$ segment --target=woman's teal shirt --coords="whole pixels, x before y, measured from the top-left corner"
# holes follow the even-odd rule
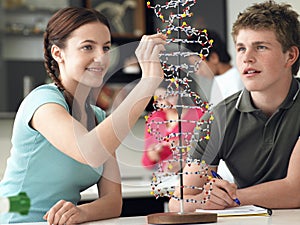
[[[0,224],[6,223],[29,222],[36,222],[43,221],[44,214],[57,202],[62,199],[77,204],[80,199],[80,192],[84,190],[98,182],[103,172],[103,167],[95,168],[80,163],[61,152],[52,145],[38,132],[30,127],[29,123],[35,111],[44,104],[49,103],[56,103],[61,105],[69,111],[69,108],[62,94],[54,84],[45,84],[32,91],[23,101],[16,115],[13,129],[11,154],[7,162],[7,167],[3,179],[0,183],[0,196],[12,196],[16,195],[20,192],[26,192],[31,201],[31,205],[30,212],[27,216],[23,216],[17,213],[8,213],[0,215]],[[105,116],[105,112],[98,107],[94,107],[98,122],[104,121]]]

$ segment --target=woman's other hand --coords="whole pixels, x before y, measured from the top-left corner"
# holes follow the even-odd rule
[[[73,203],[62,200],[61,200],[55,204],[44,216],[43,218],[51,225],[65,225],[63,224],[70,225],[77,224],[83,222],[81,221],[85,221],[83,217],[84,217],[83,212],[77,207],[73,204]]]

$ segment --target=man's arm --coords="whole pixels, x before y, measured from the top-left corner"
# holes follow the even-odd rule
[[[209,167],[207,173],[208,176],[204,176],[203,174],[194,174],[199,171],[200,166],[196,164],[192,164],[190,165],[186,165],[183,172],[183,184],[189,188],[183,188],[184,208],[184,212],[192,212],[199,208],[210,209],[218,209],[225,208],[231,206],[235,206],[236,203],[232,200],[236,197],[236,186],[224,180],[219,180],[211,177],[211,170],[217,171],[217,167]],[[171,198],[169,202],[169,211],[180,212],[180,203],[177,199]],[[174,193],[176,197],[180,198],[180,190],[179,184]],[[185,201],[187,200],[193,200],[191,201]]]
[[[211,179],[212,184],[212,188],[209,199],[203,204],[199,204],[202,199],[206,197],[205,193],[195,189],[184,189],[184,199],[194,199],[198,201],[198,203],[188,203],[184,202],[184,208],[186,212],[191,212],[198,208],[211,209],[224,209],[224,208],[237,206],[232,199],[237,197],[240,201],[242,205],[258,205],[269,208],[300,208],[300,138],[296,144],[290,159],[287,175],[285,178],[263,183],[246,188],[240,189],[236,189],[235,185],[225,180]],[[184,175],[184,185],[203,187],[207,190],[209,186],[209,183],[205,185],[205,179],[200,179],[200,177],[196,175]],[[180,202],[172,198],[169,203],[170,211],[180,211]],[[184,172],[197,171],[197,165],[193,165],[189,167],[185,166]],[[175,196],[179,196],[179,189],[176,189]],[[212,169],[217,169],[215,168],[209,168],[209,172]]]
[[[207,173],[208,171],[208,176],[201,176],[198,174],[193,174],[197,171],[199,171],[199,165],[193,164],[190,166],[186,165],[184,169],[184,174],[188,173],[188,175],[184,175],[184,179],[183,180],[184,186],[195,187],[202,188],[202,190],[190,188],[183,188],[184,208],[184,212],[192,212],[199,208],[206,209],[224,209],[224,208],[237,206],[237,203],[233,200],[238,197],[236,193],[237,187],[236,185],[225,180],[218,179],[212,178],[211,174],[211,170],[217,171],[217,167],[209,167]],[[169,202],[169,211],[180,212],[180,201],[172,198]],[[174,194],[176,197],[180,197],[180,190],[181,189],[177,188]],[[198,202],[186,202],[187,198],[188,199],[196,200]]]
[[[201,187],[203,186],[206,178],[203,177],[202,180],[199,175],[191,174],[187,175],[184,175],[183,178],[184,185]],[[194,189],[189,189],[185,188],[183,189],[184,193],[184,199],[193,199],[201,201],[201,195],[200,197],[201,192],[200,190]],[[177,199],[171,198],[169,202],[169,210],[173,212],[179,212],[180,210],[180,203]],[[184,201],[184,209],[186,212],[190,212],[195,211],[196,208],[199,208],[198,205],[199,204],[187,202]],[[194,164],[190,166],[186,165],[184,169],[184,173],[186,172],[190,173],[190,172],[194,173],[195,171],[199,170],[199,166]],[[180,197],[180,189],[177,187],[174,193],[175,197]]]
[[[247,205],[252,204],[258,205],[270,208],[300,208],[300,145],[300,139],[298,139],[291,156],[288,168],[287,176],[283,179],[267,182],[250,187],[237,190],[237,195],[243,205]]]

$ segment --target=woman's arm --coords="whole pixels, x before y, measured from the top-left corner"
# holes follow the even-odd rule
[[[99,199],[96,200],[90,203],[84,204],[77,207],[84,212],[85,216],[85,220],[79,222],[84,222],[97,220],[116,217],[120,216],[122,208],[122,199],[121,184],[121,180],[120,176],[119,169],[116,158],[111,157],[104,165],[104,172],[98,184]]]
[[[133,126],[144,110],[153,94],[163,78],[163,73],[159,59],[159,53],[164,50],[165,36],[161,34],[144,36],[136,52],[142,69],[142,78],[139,82],[127,97],[112,114],[97,126],[92,131],[88,132],[85,127],[77,121],[60,105],[53,103],[44,104],[36,110],[31,121],[31,126],[38,131],[53,145],[58,149],[67,155],[80,162],[97,167],[103,164],[115,151],[121,142],[128,134]]]
[[[115,157],[111,157],[104,165],[104,171],[102,176],[98,184],[99,199],[92,202],[76,206],[69,202],[62,200],[58,202],[50,209],[44,217],[48,222],[50,224],[76,224],[103,219],[116,217],[120,216],[122,208],[122,203],[121,182],[119,170],[117,162]]]

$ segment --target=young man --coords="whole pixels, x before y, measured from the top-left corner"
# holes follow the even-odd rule
[[[192,186],[203,187],[204,191],[193,189],[184,188],[184,205],[185,211],[193,211],[198,208],[209,209],[220,209],[237,206],[234,199],[238,198],[242,206],[252,204],[273,208],[295,208],[300,207],[300,119],[299,115],[300,107],[300,83],[295,77],[299,68],[300,26],[297,13],[291,9],[290,5],[276,3],[272,0],[255,4],[239,14],[237,19],[233,26],[232,34],[236,49],[236,63],[246,89],[227,98],[213,109],[214,120],[210,128],[210,139],[203,141],[201,132],[195,131],[195,135],[198,139],[190,153],[193,158],[202,159],[209,165],[209,170],[217,171],[219,161],[223,158],[234,177],[236,184],[220,179],[201,179],[199,175],[192,174],[184,175],[184,186]],[[171,211],[179,211],[179,201],[172,197],[169,206]],[[186,166],[183,171],[192,173],[199,168],[195,165]],[[190,202],[186,199],[195,199],[197,203]],[[179,188],[175,192],[175,196],[179,197]],[[210,115],[204,115],[204,120]]]

